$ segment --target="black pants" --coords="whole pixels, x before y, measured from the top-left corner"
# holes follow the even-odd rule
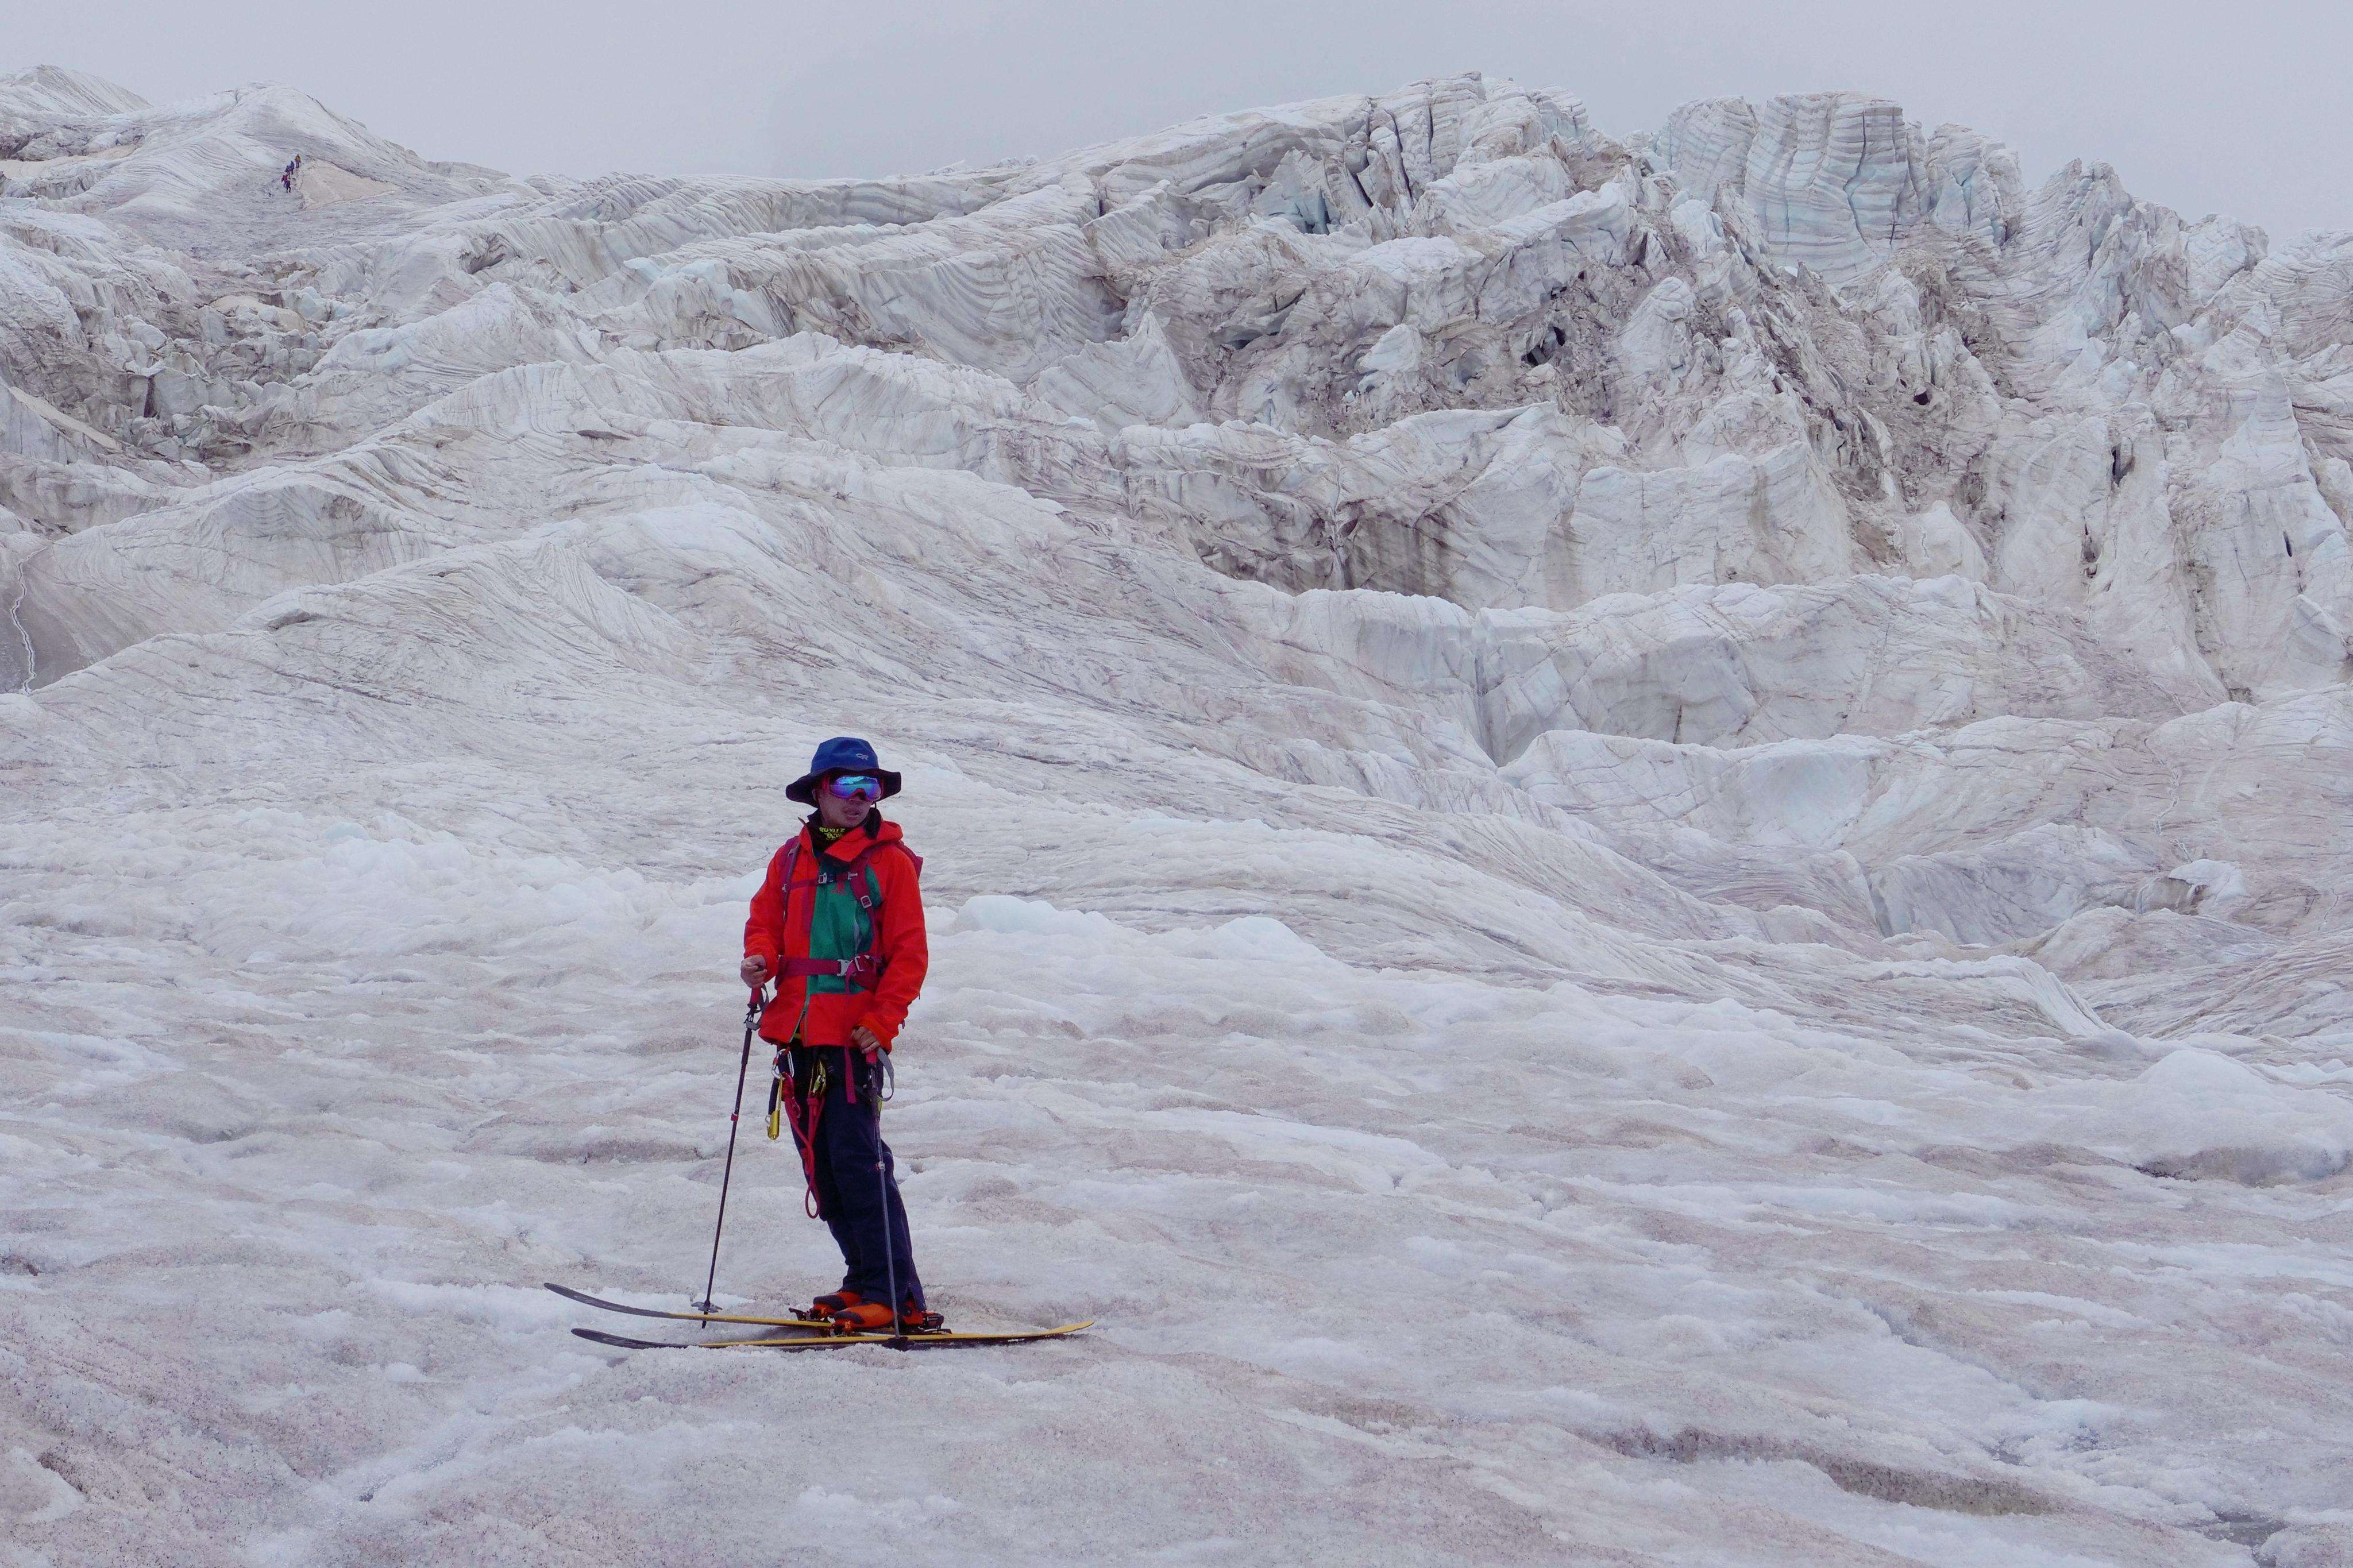
[[[890,1150],[880,1136],[880,1068],[867,1063],[862,1053],[841,1047],[793,1047],[794,1083],[803,1091],[813,1088],[813,1068],[821,1062],[825,1079],[822,1093],[803,1100],[801,1126],[815,1113],[815,1137],[808,1142],[812,1183],[820,1216],[828,1225],[846,1263],[841,1287],[866,1300],[888,1303],[894,1278],[900,1303],[923,1304],[924,1297],[913,1258],[911,1237]]]

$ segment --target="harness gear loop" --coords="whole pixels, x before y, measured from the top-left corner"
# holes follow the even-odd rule
[[[822,1114],[828,1080],[828,1066],[821,1049],[789,1045],[777,1051],[777,1076],[784,1091],[784,1102],[805,1173],[805,1212],[812,1218],[825,1218],[815,1181],[817,1130]]]

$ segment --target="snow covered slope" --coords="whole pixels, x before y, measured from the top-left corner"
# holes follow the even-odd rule
[[[2309,1564],[2353,1561],[2353,237],[2298,242],[2137,203],[2098,164],[2027,188],[2004,148],[1852,95],[1692,104],[1651,138],[1606,136],[1573,98],[1471,76],[1209,120],[1044,162],[884,181],[529,179],[423,161],[293,91],[255,87],[169,107],[47,68],[0,88],[0,1537],[24,1563],[1301,1562]],[[906,1035],[893,1126],[933,1301],[964,1327],[1102,1318],[1081,1341],[952,1356],[616,1357],[579,1342],[546,1278],[675,1305],[701,1280],[738,1039],[741,911],[815,740],[864,732],[909,779],[896,814],[926,858],[936,969]],[[832,1281],[791,1157],[754,1138],[736,1184],[722,1296],[776,1307]]]

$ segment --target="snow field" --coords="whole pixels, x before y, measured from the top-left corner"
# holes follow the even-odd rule
[[[1018,1352],[613,1359],[565,1332],[597,1316],[535,1289],[542,1275],[676,1306],[703,1268],[738,1019],[723,965],[749,877],[672,882],[406,826],[268,810],[116,817],[106,834],[12,845],[6,865],[58,895],[12,902],[11,989],[39,997],[42,1028],[11,1034],[12,1178],[25,1194],[0,1290],[25,1375],[57,1359],[131,1377],[143,1408],[38,1375],[43,1421],[70,1420],[210,1478],[179,1504],[57,1516],[241,1561],[322,1562],[447,1550],[790,1560],[792,1542],[821,1535],[849,1561],[952,1561],[1029,1548],[1076,1562],[1185,1543],[1196,1556],[1342,1561],[1438,1527],[1494,1561],[1616,1550],[1723,1554],[1753,1496],[1776,1510],[1751,1562],[1925,1552],[1933,1561],[2183,1561],[2179,1527],[2201,1521],[2199,1478],[2295,1450],[2278,1404],[2243,1341],[2251,1313],[2303,1343],[2343,1345],[2348,1271],[2297,1235],[2315,1212],[2298,1189],[2201,1183],[2189,1201],[2122,1163],[2146,1144],[2224,1161],[2343,1159],[2341,1107],[2203,1050],[2172,1051],[2119,1079],[1967,1068],[1742,1007],[1351,968],[1265,915],[1148,931],[1042,900],[987,893],[934,908],[935,978],[911,1027],[891,1129],[936,1302],[964,1325],[1103,1320],[1082,1341]],[[830,1244],[800,1213],[797,1163],[757,1135],[758,1061],[721,1277],[725,1300],[783,1307],[828,1281]],[[135,910],[73,900],[121,856],[142,864]],[[2217,1079],[2238,1114],[2181,1142]],[[144,1345],[188,1343],[204,1376],[170,1376]],[[193,989],[219,1026],[195,1037],[168,1022]],[[2179,1416],[2184,1363],[2205,1366],[2194,1424]],[[2072,1393],[2060,1368],[2096,1359],[2100,1385]]]

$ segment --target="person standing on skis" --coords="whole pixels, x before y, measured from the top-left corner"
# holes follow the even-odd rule
[[[925,977],[929,957],[918,880],[921,862],[877,807],[902,787],[900,774],[881,769],[873,746],[860,738],[838,736],[818,745],[807,773],[786,789],[787,798],[816,808],[798,834],[774,855],[746,921],[741,978],[756,991],[774,979],[777,990],[760,1015],[760,1037],[777,1047],[770,1136],[780,1107],[789,1119],[816,1215],[828,1225],[845,1261],[841,1288],[817,1299],[810,1312],[850,1331],[936,1330],[941,1319],[926,1310],[892,1154],[881,1136],[881,1089],[892,1044]]]

